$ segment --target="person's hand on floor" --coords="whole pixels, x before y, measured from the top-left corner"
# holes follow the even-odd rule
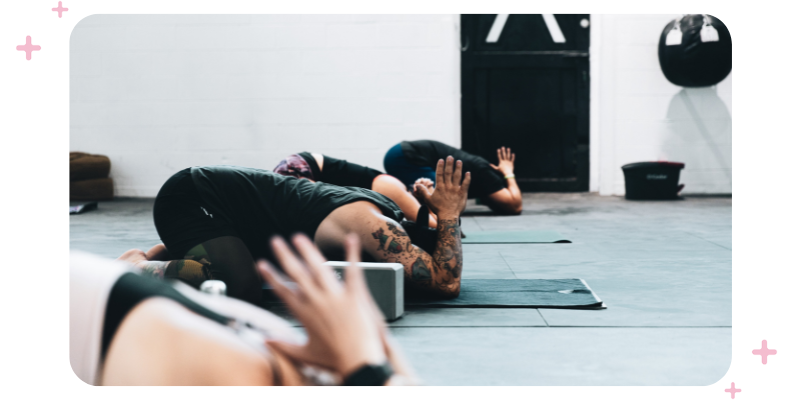
[[[271,245],[277,259],[290,279],[296,283],[296,289],[291,288],[287,279],[264,260],[258,261],[258,268],[263,277],[275,289],[275,294],[283,300],[294,315],[305,327],[308,337],[307,344],[301,345],[275,340],[266,341],[269,347],[293,360],[331,370],[345,377],[366,364],[379,365],[387,361],[380,326],[375,320],[377,307],[368,291],[362,271],[356,264],[359,260],[361,249],[356,235],[349,235],[345,241],[347,260],[351,264],[345,269],[346,277],[344,284],[338,281],[332,268],[322,264],[326,261],[319,251],[305,235],[297,235],[291,240],[302,258],[297,257],[281,238],[273,238]]]
[[[466,207],[467,196],[469,185],[471,181],[471,176],[470,172],[464,173],[462,182],[462,172],[463,162],[454,160],[452,156],[448,156],[446,162],[440,159],[437,164],[436,175],[436,184],[435,189],[430,190],[420,184],[415,184],[414,188],[416,196],[428,206],[440,219],[457,219]]]
[[[497,149],[498,159],[499,161],[497,165],[491,164],[490,165],[493,169],[500,172],[505,176],[514,175],[514,168],[515,154],[511,152],[510,148],[502,147]]]

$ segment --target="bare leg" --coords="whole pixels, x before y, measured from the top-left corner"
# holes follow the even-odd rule
[[[193,248],[182,260],[156,261],[147,257],[151,253],[158,257],[163,257],[163,252],[158,245],[152,248],[146,253],[140,250],[133,249],[126,252],[117,260],[125,261],[135,265],[146,274],[160,278],[168,278],[179,279],[197,289],[204,280],[213,279],[221,280],[226,283],[228,296],[246,301],[256,305],[260,305],[261,299],[262,281],[255,268],[255,263],[248,249],[241,239],[231,236],[223,236],[209,240]]]
[[[260,305],[261,300],[262,280],[256,270],[253,258],[243,241],[237,237],[229,236],[225,236],[205,241],[202,246],[206,253],[210,262],[209,266],[213,277],[226,283],[228,296],[246,301],[255,305]]]

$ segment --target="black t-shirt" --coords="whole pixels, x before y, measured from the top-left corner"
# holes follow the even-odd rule
[[[307,180],[284,176],[260,169],[231,166],[192,167],[191,174],[198,193],[215,218],[219,217],[236,230],[237,236],[244,241],[254,258],[269,257],[267,242],[270,237],[277,235],[288,237],[295,233],[303,233],[312,239],[320,223],[336,208],[357,201],[368,201],[378,206],[385,216],[399,222],[404,216],[393,200],[373,191],[354,187],[343,187],[320,182],[314,183]]]
[[[349,186],[362,188],[371,190],[373,180],[383,172],[364,166],[346,161],[323,155],[323,166],[321,172],[316,160],[311,153],[303,152],[298,154],[308,163],[311,168],[313,174],[317,181],[340,186]]]
[[[491,167],[489,162],[481,157],[466,152],[436,141],[428,140],[420,140],[416,141],[401,141],[401,147],[407,160],[413,164],[421,166],[427,166],[435,169],[439,159],[444,159],[448,156],[453,156],[455,160],[461,160],[463,164],[463,172],[471,172],[472,178],[468,194],[468,198],[482,198],[505,188],[507,184],[502,174]]]

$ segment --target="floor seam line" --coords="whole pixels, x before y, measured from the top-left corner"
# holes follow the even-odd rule
[[[539,308],[536,309],[539,314],[545,323],[547,327],[550,327],[550,325],[546,320],[546,319],[542,313],[541,312]]]
[[[691,236],[698,238],[707,242],[715,245],[724,249],[732,251],[733,250],[729,248],[712,241],[709,240],[700,236],[695,235],[690,232],[683,231]]]
[[[516,275],[512,268],[511,269],[510,265],[504,257],[501,251],[498,251],[498,253],[503,261],[511,272],[515,279],[519,279]]]

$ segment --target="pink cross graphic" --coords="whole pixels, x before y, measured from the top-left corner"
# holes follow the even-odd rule
[[[25,51],[26,53],[26,59],[31,61],[31,57],[32,51],[39,51],[42,47],[38,45],[32,45],[31,40],[31,36],[27,36],[26,39],[26,44],[24,45],[19,45],[15,48],[19,51]]]
[[[62,12],[70,10],[68,8],[64,8],[62,7],[62,3],[60,0],[58,3],[58,8],[52,8],[52,11],[57,11],[60,19],[62,16]]]
[[[766,340],[762,340],[762,345],[761,349],[756,349],[752,351],[752,354],[756,355],[760,355],[762,358],[762,364],[767,364],[767,359],[769,355],[775,355],[777,354],[777,350],[773,349],[768,349],[767,346],[767,342]]]
[[[735,388],[735,385],[732,381],[731,386],[731,388],[730,389],[726,389],[723,391],[731,393],[731,399],[735,399],[735,394],[742,391],[743,390]]]

